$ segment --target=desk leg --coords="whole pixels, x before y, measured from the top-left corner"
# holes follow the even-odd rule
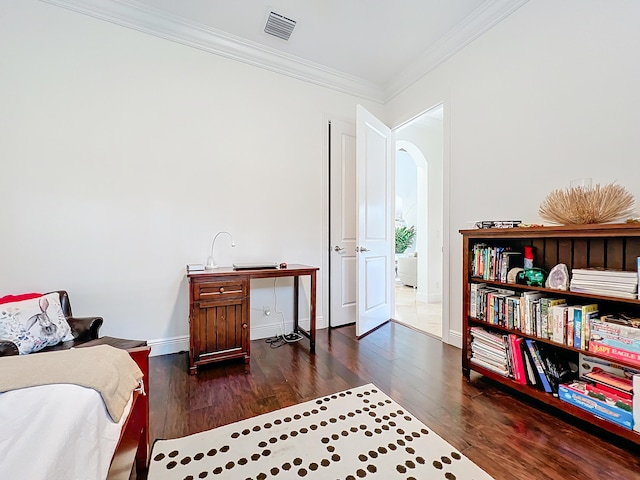
[[[299,276],[294,276],[294,284],[293,313],[294,321],[293,330],[295,333],[299,333]]]
[[[310,353],[315,354],[316,328],[316,271],[311,272],[310,301]]]

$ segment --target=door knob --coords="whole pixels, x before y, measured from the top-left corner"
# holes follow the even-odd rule
[[[365,252],[370,251],[370,250],[364,247],[356,247],[356,252]]]
[[[335,252],[339,252],[343,250],[344,250],[344,248],[336,245],[333,249]]]

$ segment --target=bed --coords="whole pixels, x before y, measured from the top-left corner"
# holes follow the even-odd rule
[[[146,393],[149,347],[139,347],[125,351],[106,345],[0,359],[0,398],[0,477],[18,479],[77,480],[129,480],[134,465],[139,474],[146,470],[148,451],[148,399]],[[27,382],[21,383],[23,377],[28,377]]]

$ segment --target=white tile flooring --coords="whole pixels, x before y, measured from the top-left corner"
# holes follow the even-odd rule
[[[412,287],[396,282],[395,290],[396,296],[395,314],[393,318],[399,322],[439,338],[442,338],[442,303],[425,303],[416,301],[416,290]]]

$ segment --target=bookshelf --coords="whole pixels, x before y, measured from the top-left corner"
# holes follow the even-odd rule
[[[504,335],[514,334],[525,339],[531,339],[547,348],[559,350],[563,355],[578,362],[579,353],[639,369],[637,365],[581,349],[502,325],[490,323],[470,315],[471,301],[471,285],[475,283],[497,288],[512,290],[518,295],[524,292],[540,292],[549,297],[566,298],[568,304],[597,303],[601,313],[616,313],[623,312],[640,318],[640,300],[574,292],[488,280],[472,276],[472,264],[474,248],[480,245],[508,248],[524,253],[524,246],[534,246],[534,266],[549,271],[560,262],[566,264],[570,275],[573,268],[601,268],[638,272],[637,259],[640,255],[640,224],[605,224],[600,225],[558,226],[519,228],[460,230],[463,240],[463,329],[462,374],[469,380],[472,371],[476,372],[555,409],[599,427],[615,435],[640,445],[640,434],[599,417],[532,386],[522,384],[471,361],[471,327],[481,327],[488,331]]]

